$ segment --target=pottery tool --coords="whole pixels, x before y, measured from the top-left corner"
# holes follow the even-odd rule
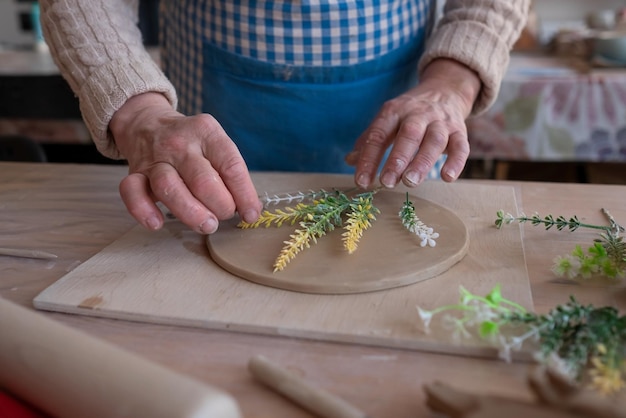
[[[113,345],[89,336],[20,306],[0,298],[0,386],[50,415],[69,418],[140,417],[165,418],[173,417],[240,418],[238,406],[231,396],[209,386],[125,351]]]
[[[581,418],[585,417],[604,418],[626,418],[623,398],[611,398],[577,385],[554,370],[541,367],[530,371],[528,377],[528,384],[536,399],[531,401],[509,398],[486,394],[475,394],[454,388],[443,382],[435,382],[424,385],[427,404],[431,410],[453,418],[492,418],[506,416],[510,418]]]
[[[272,389],[308,410],[324,418],[367,418],[367,415],[342,399],[320,388],[313,386],[302,378],[284,369],[262,356],[256,356],[250,359],[248,367],[253,376]]]
[[[49,260],[58,258],[57,255],[42,251],[29,249],[22,249],[6,248],[0,247],[0,256],[9,256],[25,258],[41,259],[45,259]]]

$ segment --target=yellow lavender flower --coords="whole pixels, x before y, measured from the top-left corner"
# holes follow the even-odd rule
[[[424,247],[427,245],[431,247],[436,247],[436,240],[439,236],[438,232],[434,232],[433,228],[427,226],[420,220],[416,213],[414,205],[409,199],[409,195],[407,191],[406,195],[406,199],[402,206],[401,210],[398,214],[404,227],[412,233],[416,234],[420,239],[420,246]]]
[[[310,228],[308,228],[305,222],[301,222],[302,229],[297,229],[294,233],[290,235],[290,240],[284,242],[285,245],[274,263],[274,272],[280,271],[284,269],[290,261],[294,259],[297,254],[305,248],[309,248],[312,240],[316,242],[316,238],[325,234],[325,231],[314,231]],[[317,236],[313,234],[315,233],[319,234]]]
[[[295,231],[290,237],[290,241],[285,241],[285,245],[281,251],[274,264],[274,272],[284,269],[289,262],[301,251],[305,248],[309,248],[312,240],[315,244],[318,238],[342,224],[342,214],[349,206],[350,200],[344,193],[338,193],[321,198],[307,206],[307,212],[305,218],[300,223],[300,228]]]
[[[357,196],[350,205],[350,211],[347,215],[347,219],[345,227],[345,231],[342,235],[345,249],[351,254],[357,249],[358,243],[363,234],[363,232],[371,226],[371,221],[376,219],[375,215],[380,211],[372,205],[373,197],[373,193],[367,193],[362,195]]]
[[[272,211],[264,210],[257,221],[250,223],[241,221],[238,225],[242,229],[275,226],[279,227],[286,223],[293,225],[299,221],[299,226],[285,243],[274,263],[274,272],[282,270],[303,250],[310,247],[312,243],[316,243],[318,238],[337,227],[342,227],[346,230],[342,235],[345,247],[350,254],[356,250],[358,241],[362,237],[363,231],[369,228],[379,210],[373,206],[373,196],[377,191],[364,192],[352,198],[340,191],[327,192],[322,190],[317,192],[311,192],[306,195],[302,194],[293,195],[289,194],[284,198],[277,195],[270,198],[272,202],[279,202],[284,199],[293,200],[304,200],[308,195],[313,200],[309,203],[300,202],[293,207],[288,207]],[[344,225],[344,216],[346,220]]]
[[[611,395],[618,392],[626,386],[626,383],[624,382],[622,370],[624,366],[624,361],[620,359],[616,361],[613,357],[607,355],[606,347],[602,344],[598,344],[598,349],[599,356],[592,357],[590,361],[592,369],[588,372],[591,379],[590,384],[591,388],[596,390],[604,395]]]

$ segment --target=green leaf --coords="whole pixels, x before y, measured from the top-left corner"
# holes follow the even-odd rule
[[[499,332],[499,326],[497,323],[490,321],[483,321],[480,325],[479,331],[479,335],[483,338],[486,338],[497,335]]]
[[[504,217],[504,211],[502,210],[498,210],[496,214],[496,217],[495,224],[497,228],[497,229],[501,229],[503,225]]]
[[[607,259],[602,262],[602,264],[600,267],[601,270],[604,275],[609,278],[614,278],[618,277],[620,272],[617,266],[608,259]]]
[[[573,251],[572,250],[572,255],[579,258],[583,258],[585,254],[584,253],[581,245],[576,245]]]
[[[595,242],[588,250],[589,253],[599,258],[602,257],[606,257],[607,255],[606,249],[604,247],[601,242]]]
[[[497,284],[486,297],[486,300],[490,302],[493,306],[498,306],[501,302],[503,299],[501,292],[501,285]]]

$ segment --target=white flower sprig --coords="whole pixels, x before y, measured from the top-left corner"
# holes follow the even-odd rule
[[[439,233],[434,232],[433,228],[427,226],[417,216],[414,205],[409,199],[409,195],[407,191],[406,198],[399,213],[399,216],[404,227],[412,233],[416,234],[420,239],[420,246],[424,247],[427,245],[431,247],[436,247],[436,240],[439,236]]]
[[[310,190],[306,193],[299,191],[291,193],[284,193],[271,195],[266,192],[264,195],[259,197],[262,203],[264,208],[271,206],[276,206],[280,204],[287,205],[296,203],[300,203],[317,199],[328,193],[323,189],[317,190],[319,191]]]

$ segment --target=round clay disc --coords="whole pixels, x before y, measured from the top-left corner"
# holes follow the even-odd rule
[[[281,271],[273,272],[273,265],[284,244],[299,225],[284,224],[280,227],[261,227],[253,229],[242,229],[237,227],[238,217],[222,223],[218,231],[207,237],[207,245],[211,256],[216,263],[229,272],[241,278],[260,284],[282,289],[308,293],[329,294],[361,293],[398,287],[429,279],[447,270],[464,257],[469,247],[469,232],[463,221],[448,209],[421,198],[410,196],[420,220],[440,234],[435,247],[421,247],[419,237],[411,233],[402,225],[398,214],[406,198],[404,193],[389,191],[381,191],[375,194],[373,203],[380,211],[370,228],[365,230],[356,250],[351,255],[343,246],[342,235],[343,229],[338,228],[317,239],[317,243],[311,243],[311,247],[303,250]],[[268,210],[273,211],[277,206],[269,206]]]

